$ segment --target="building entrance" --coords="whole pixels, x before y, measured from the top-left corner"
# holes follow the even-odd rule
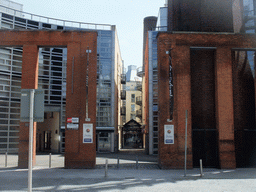
[[[122,148],[125,149],[139,149],[143,148],[143,135],[141,125],[134,120],[132,119],[123,126],[122,131]]]
[[[97,151],[100,152],[111,152],[111,133],[107,132],[100,132],[96,134],[97,141],[96,145],[97,143]]]
[[[36,142],[37,140],[37,144],[36,148],[38,152],[50,152],[59,153],[60,151],[60,142],[59,123],[59,112],[48,112],[44,114],[44,122],[38,123],[37,124],[37,137]]]
[[[237,167],[256,167],[256,161],[255,163],[256,155],[256,139],[255,116],[255,81],[254,83],[255,75],[254,69],[255,61],[255,51],[242,51],[233,51],[233,82],[234,116],[234,127],[235,143],[236,163]]]

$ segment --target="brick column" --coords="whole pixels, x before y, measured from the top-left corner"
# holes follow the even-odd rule
[[[231,169],[236,168],[235,150],[234,137],[234,129],[233,94],[232,70],[231,48],[222,47],[217,49],[216,64],[216,115],[217,127],[219,136],[218,140],[219,148],[219,163],[221,169]]]
[[[37,89],[38,85],[38,50],[39,52],[37,45],[24,45],[23,48],[22,69],[22,74],[21,89]],[[28,168],[28,163],[29,141],[29,123],[20,122],[19,141],[18,163],[18,167],[21,168]],[[35,165],[36,161],[36,122],[34,122],[34,131],[33,135],[34,139],[33,146],[33,165]]]
[[[66,127],[65,134],[65,168],[94,168],[96,163],[96,84],[97,62],[97,34],[93,34],[91,38],[91,42],[86,41],[79,43],[69,43],[67,47],[68,48],[67,63],[67,92],[66,117],[79,117],[79,127],[77,130],[67,129]],[[87,59],[87,55],[86,51],[88,46],[91,51],[89,58],[89,93],[88,97],[89,109],[89,115],[90,121],[85,121],[86,115],[86,79]],[[93,124],[93,143],[83,143],[83,124],[86,123]]]
[[[168,123],[169,115],[169,55],[165,53],[168,49],[163,44],[159,43],[158,46],[158,77],[159,117],[159,157],[158,161],[161,168],[184,168],[185,142],[185,111],[188,110],[188,146],[187,167],[192,169],[192,151],[191,128],[191,114],[190,116],[191,106],[190,64],[190,48],[185,46],[171,47],[173,48],[171,52],[172,57],[173,71],[174,81],[173,79],[174,87],[174,117],[172,121]],[[164,125],[168,124],[174,125],[174,144],[164,144]],[[158,42],[162,42],[159,37]]]

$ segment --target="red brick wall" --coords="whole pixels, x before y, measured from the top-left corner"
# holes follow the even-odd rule
[[[67,65],[67,92],[66,117],[79,117],[79,130],[66,130],[65,147],[66,145],[65,160],[65,168],[92,168],[95,166],[96,154],[96,85],[97,59],[97,32],[71,31],[0,31],[0,46],[24,46],[22,69],[22,88],[36,89],[38,82],[38,47],[43,46],[59,46],[68,48]],[[29,135],[24,123],[20,123],[19,165],[20,168],[26,168],[27,166],[28,141]],[[90,53],[89,66],[89,114],[90,122],[85,122],[86,112],[86,101],[85,97],[86,93],[86,78],[87,56],[86,49],[89,48],[92,52]],[[93,124],[94,133],[93,144],[83,144],[83,123],[89,123]],[[73,92],[72,89],[72,63],[74,57],[74,67]],[[36,122],[34,125],[34,137],[35,139],[36,131]],[[35,163],[35,151],[36,147],[34,147],[33,158]],[[34,139],[34,146],[37,141]]]
[[[38,87],[38,66],[39,68],[38,59],[38,54],[39,48],[35,45],[29,45],[25,44],[23,47],[23,54],[22,63],[27,63],[22,65],[22,76],[21,89],[37,89]],[[19,168],[26,168],[28,167],[28,163],[29,141],[29,127],[25,125],[29,123],[25,123],[21,122],[20,124],[19,141],[19,149],[18,154],[19,158],[18,163]],[[34,122],[34,126],[33,135],[34,140],[33,145],[36,146],[36,122]],[[34,146],[33,151],[33,165],[35,165],[36,161],[35,155],[36,149]]]
[[[96,77],[97,69],[97,33],[95,32],[93,33],[83,33],[77,34],[80,40],[80,43],[69,43],[67,47],[68,48],[67,63],[67,90],[66,113],[66,117],[79,117],[79,130],[66,130],[65,137],[65,168],[91,168],[95,167],[96,153],[96,87],[97,75]],[[93,143],[89,144],[83,144],[83,124],[85,123],[93,124],[93,128],[94,134],[93,139]],[[88,85],[89,83],[88,92],[88,103],[89,105],[88,112],[90,120],[89,122],[85,122],[86,114],[86,79],[87,55],[86,51],[88,47],[91,51],[89,58],[89,76]],[[73,95],[72,92],[72,62],[74,56],[74,84]]]
[[[235,152],[234,125],[233,92],[233,79],[231,49],[236,47],[243,48],[255,48],[256,44],[255,35],[237,34],[220,34],[190,33],[159,33],[158,38],[158,65],[159,72],[158,76],[159,80],[159,163],[162,168],[182,168],[184,164],[184,146],[185,110],[188,110],[188,167],[192,167],[192,151],[191,118],[191,88],[190,65],[190,47],[217,47],[216,51],[215,70],[215,93],[216,127],[218,131],[218,140],[219,162],[220,168],[236,168]],[[168,58],[165,51],[172,47],[172,57],[174,80],[174,118],[172,122],[167,122],[168,116],[168,111],[166,105],[169,101],[168,77]],[[175,141],[174,145],[164,145],[164,124],[173,124],[175,131]],[[208,85],[203,85],[207,87]]]

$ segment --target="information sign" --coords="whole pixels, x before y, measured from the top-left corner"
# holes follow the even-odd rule
[[[79,123],[79,118],[77,117],[68,117],[67,119],[67,123]]]
[[[164,125],[164,144],[174,144],[174,125]]]
[[[83,124],[83,143],[93,143],[93,124],[85,124],[87,123]]]
[[[67,123],[67,129],[78,129],[79,128],[79,124]]]

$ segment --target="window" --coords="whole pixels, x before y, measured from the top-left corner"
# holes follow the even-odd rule
[[[132,104],[131,107],[131,112],[135,112],[135,104]]]
[[[134,103],[135,101],[135,94],[131,94],[131,102]]]
[[[131,114],[131,119],[134,119],[135,121],[136,117],[135,114]]]

